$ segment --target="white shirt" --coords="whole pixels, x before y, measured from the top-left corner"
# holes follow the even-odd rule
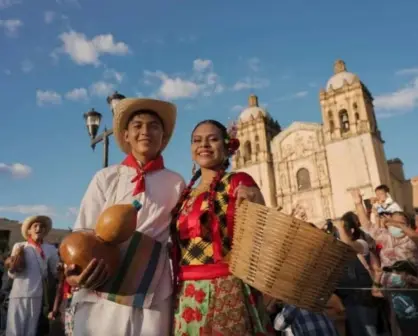
[[[8,272],[9,277],[13,279],[13,286],[10,294],[10,298],[33,298],[42,297],[43,293],[42,277],[46,278],[48,269],[56,277],[57,265],[59,261],[57,250],[54,245],[44,243],[41,246],[44,252],[45,258],[44,260],[34,246],[26,242],[19,242],[14,245],[12,251],[12,256],[16,255],[18,249],[23,246],[24,250],[25,267],[23,271],[14,273]]]
[[[93,178],[82,200],[79,214],[74,226],[74,230],[94,229],[98,218],[105,209],[115,204],[130,204],[135,200],[140,200],[142,207],[137,216],[137,231],[145,234],[166,245],[170,235],[171,211],[175,206],[185,186],[184,180],[179,174],[167,169],[145,174],[145,192],[132,196],[136,183],[130,182],[136,175],[136,170],[130,167],[119,165],[113,165],[98,172]],[[169,259],[167,254],[166,265],[158,285],[158,291],[154,296],[154,303],[164,300],[172,294],[172,280]],[[73,302],[87,301],[96,302],[98,297],[85,290],[80,290],[74,294]]]

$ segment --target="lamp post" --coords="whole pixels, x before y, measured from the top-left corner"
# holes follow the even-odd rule
[[[97,134],[99,129],[101,120],[102,118],[102,114],[92,108],[91,110],[84,114],[84,117],[89,135],[91,140],[91,146],[94,151],[96,145],[102,141],[104,146],[103,166],[104,168],[108,166],[109,146],[109,138],[113,133],[113,129],[107,130],[106,126],[104,130],[101,134]],[[118,102],[126,97],[122,95],[116,91],[111,95],[107,98],[107,102],[112,112],[112,117],[114,114],[114,109]]]

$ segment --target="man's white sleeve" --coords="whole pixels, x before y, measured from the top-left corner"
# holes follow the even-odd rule
[[[102,172],[98,172],[93,178],[89,185],[80,205],[79,213],[73,228],[74,231],[81,230],[91,230],[95,228],[96,222],[103,210],[105,205],[105,196],[104,189],[105,181]]]

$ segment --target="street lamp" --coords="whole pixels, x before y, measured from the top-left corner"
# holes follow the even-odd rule
[[[104,130],[101,134],[97,135],[102,117],[101,113],[98,112],[92,109],[90,111],[84,114],[84,117],[88,131],[88,133],[91,139],[91,146],[94,151],[96,145],[100,142],[103,141],[104,148],[103,167],[108,167],[109,145],[109,138],[113,133],[113,129],[107,130],[106,126]],[[112,112],[112,117],[114,114],[114,109],[118,102],[119,102],[126,97],[116,91],[106,99]]]

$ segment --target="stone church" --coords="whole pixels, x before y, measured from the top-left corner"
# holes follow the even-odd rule
[[[405,179],[402,160],[396,158],[387,160],[384,149],[384,143],[375,115],[372,94],[355,73],[348,72],[344,61],[338,59],[334,65],[334,73],[327,83],[325,89],[321,89],[319,95],[322,123],[293,122],[288,128],[282,129],[266,110],[259,106],[257,96],[249,95],[249,106],[242,111],[237,122],[238,134],[241,146],[232,161],[233,170],[248,172],[260,186],[267,205],[271,207],[281,207],[289,213],[297,202],[304,207],[310,221],[319,225],[329,218],[335,218],[354,208],[350,193],[351,188],[360,188],[366,200],[374,195],[374,188],[381,184],[385,184],[389,186],[393,198],[408,212],[413,212],[411,181]]]

